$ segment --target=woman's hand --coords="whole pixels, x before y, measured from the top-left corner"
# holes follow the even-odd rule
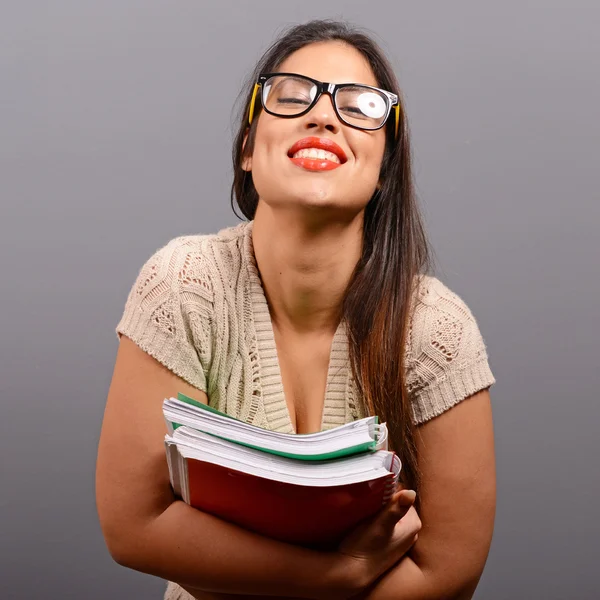
[[[356,592],[362,591],[397,563],[415,543],[422,525],[419,517],[413,505],[417,494],[411,490],[402,490],[395,493],[388,504],[373,518],[360,525],[346,536],[338,547],[338,551],[347,562],[351,586],[356,588]]]
[[[374,517],[363,523],[346,535],[338,547],[337,554],[340,558],[340,572],[344,574],[344,580],[337,595],[329,597],[342,598],[355,598],[401,559],[416,541],[421,527],[421,521],[413,505],[416,497],[415,491],[402,490],[395,493],[388,504]],[[203,592],[197,589],[183,587],[198,600],[256,600],[257,596]],[[269,600],[293,600],[291,596],[286,598],[269,597]]]

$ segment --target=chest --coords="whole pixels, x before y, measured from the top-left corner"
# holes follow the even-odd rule
[[[359,390],[354,382],[349,357],[349,344],[345,323],[341,321],[336,331],[326,335],[302,337],[281,333],[272,321],[268,304],[256,268],[242,269],[236,284],[222,291],[221,312],[213,319],[209,337],[198,338],[197,348],[204,348],[203,355],[208,368],[206,375],[210,405],[238,419],[266,429],[283,433],[307,433],[331,429],[365,416]]]
[[[318,338],[311,338],[301,339],[276,333],[275,338],[284,396],[292,425],[296,433],[310,433],[322,430],[323,414],[328,385],[332,340],[332,336],[322,336]]]

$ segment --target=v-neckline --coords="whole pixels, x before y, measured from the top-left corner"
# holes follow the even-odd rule
[[[252,222],[248,222],[244,246],[246,254],[250,284],[250,301],[255,329],[258,366],[265,414],[270,429],[288,433],[296,433],[285,396],[283,381],[270,311],[255,257],[252,242]],[[326,382],[321,415],[321,430],[338,426],[348,421],[350,417],[349,408],[346,399],[349,384],[348,351],[348,343],[345,324],[342,319],[333,336],[329,357]]]

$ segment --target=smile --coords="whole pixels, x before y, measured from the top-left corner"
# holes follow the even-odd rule
[[[341,165],[341,162],[337,155],[332,152],[315,148],[308,148],[300,150],[294,154],[292,158],[305,158],[325,160],[331,161]]]
[[[313,171],[323,171],[332,170],[337,168],[347,161],[346,155],[342,148],[334,142],[328,138],[308,137],[296,142],[288,151],[288,156],[294,164],[305,169]]]

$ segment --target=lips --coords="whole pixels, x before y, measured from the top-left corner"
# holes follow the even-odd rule
[[[288,155],[294,164],[309,170],[317,171],[332,170],[338,168],[347,161],[347,156],[340,146],[328,138],[311,137],[307,137],[297,141],[288,151]],[[294,154],[299,151],[308,148],[314,148],[324,150],[334,154],[339,158],[339,163],[327,159],[305,158],[293,158]]]

